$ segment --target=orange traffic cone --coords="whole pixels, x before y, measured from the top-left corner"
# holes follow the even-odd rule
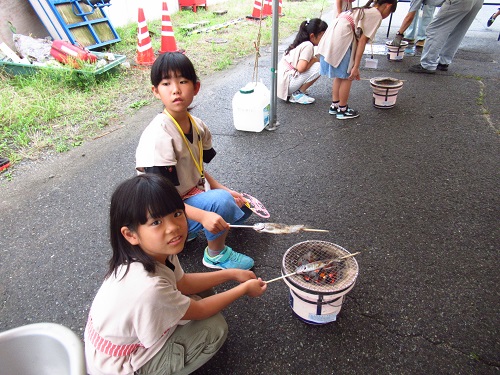
[[[152,48],[151,41],[147,25],[145,18],[143,9],[139,7],[138,12],[138,36],[137,55],[136,62],[141,65],[146,65],[150,66],[154,63],[155,59],[154,53]]]
[[[263,14],[265,16],[271,16],[273,12],[272,9],[272,0],[262,0],[264,1]]]
[[[174,35],[173,29],[169,12],[168,13],[167,2],[163,2],[162,19],[161,42],[161,46],[160,53],[170,52],[174,52],[178,51]]]
[[[282,0],[279,0],[278,9],[278,15],[280,16],[284,16],[284,13],[282,13]]]
[[[257,20],[266,18],[267,16],[266,17],[263,13],[262,1],[266,2],[268,0],[255,0],[254,3],[254,5],[252,15],[246,17],[246,18],[253,19]]]

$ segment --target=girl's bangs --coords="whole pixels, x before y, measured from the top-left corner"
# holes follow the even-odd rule
[[[134,198],[137,201],[129,206],[136,208],[132,214],[132,222],[144,224],[148,221],[148,215],[152,218],[160,218],[172,213],[179,209],[184,210],[185,206],[175,187],[162,178],[154,178],[158,176],[146,176],[146,178],[141,179]]]
[[[155,191],[151,191],[149,197],[145,196],[147,211],[151,218],[158,218],[163,217],[176,211],[180,209],[184,209],[184,205],[181,199],[173,199],[164,193]]]

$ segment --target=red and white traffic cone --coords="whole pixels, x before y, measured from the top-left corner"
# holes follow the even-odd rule
[[[171,19],[168,10],[167,6],[167,2],[163,2],[162,17],[161,43],[161,48],[159,52],[161,53],[170,52],[177,52],[178,50],[175,39]]]
[[[267,17],[263,14],[263,10],[262,1],[266,2],[268,0],[255,0],[254,3],[253,12],[252,10],[252,15],[245,17],[247,18],[256,20],[263,19]]]
[[[143,8],[138,8],[138,38],[137,53],[136,62],[141,65],[145,65],[149,66],[153,64],[155,60],[155,58],[148,29],[144,14]]]
[[[262,0],[264,1],[263,14],[265,16],[272,16],[273,11],[272,8],[272,0]]]
[[[282,0],[279,0],[278,9],[278,15],[280,16],[284,16],[284,13],[282,13]]]

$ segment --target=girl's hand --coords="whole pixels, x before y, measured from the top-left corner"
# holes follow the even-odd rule
[[[265,292],[267,288],[267,284],[260,278],[256,279],[246,281],[244,285],[248,288],[247,289],[246,295],[250,296],[251,297],[258,297],[260,296]]]
[[[233,190],[229,190],[230,194],[234,197],[235,201],[235,202],[240,208],[247,203],[246,199],[242,196],[242,194]]]
[[[219,215],[217,213],[206,211],[201,222],[201,223],[205,229],[214,234],[216,234],[222,231],[229,229],[229,224]]]
[[[359,68],[354,67],[351,69],[351,73],[349,77],[349,80],[360,80],[360,75]]]

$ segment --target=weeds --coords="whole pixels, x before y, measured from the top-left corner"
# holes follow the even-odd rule
[[[115,124],[131,112],[150,104],[152,99],[149,80],[149,68],[134,66],[130,69],[121,69],[118,73],[95,76],[90,68],[84,67],[80,73],[68,70],[42,70],[36,74],[28,76],[8,76],[0,71],[0,156],[8,157],[13,165],[24,159],[37,159],[41,153],[56,153],[65,152],[80,145],[107,127]],[[270,45],[272,36],[272,17],[268,17],[260,23],[245,18],[252,13],[251,3],[243,0],[230,0],[210,7],[210,12],[201,8],[195,13],[187,9],[171,15],[177,47],[186,51],[186,55],[192,60],[200,77],[228,68],[242,58],[255,53],[255,42],[260,31],[260,47]],[[299,24],[307,17],[311,18],[320,16],[330,4],[325,0],[310,0],[306,1],[289,1],[283,5],[284,16],[279,19],[279,39],[287,37],[297,31]],[[125,55],[132,64],[135,60],[137,43],[137,22],[116,29],[123,41],[109,47],[109,52]],[[148,22],[154,52],[161,48],[161,19]],[[188,34],[181,26],[200,21],[209,21],[204,27],[218,27],[217,31]],[[223,16],[213,14],[218,10],[228,10]],[[13,175],[4,173],[3,178],[11,179]],[[222,27],[228,21],[234,21],[230,26]]]

